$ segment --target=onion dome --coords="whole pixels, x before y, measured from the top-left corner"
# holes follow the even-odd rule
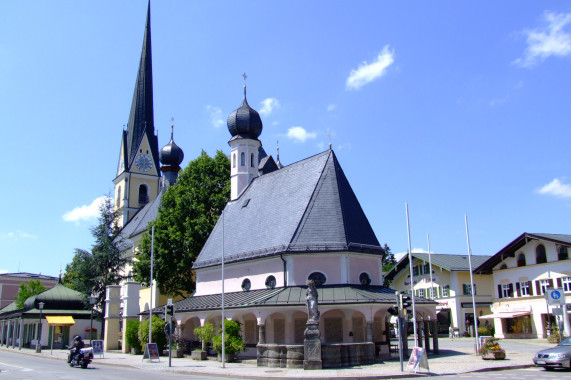
[[[171,139],[169,143],[163,147],[159,153],[159,159],[162,164],[166,166],[170,166],[177,167],[180,165],[184,158],[184,154],[182,149],[174,142],[173,137],[173,132],[174,126],[171,125]]]
[[[227,121],[227,126],[229,131],[232,136],[232,139],[240,138],[257,139],[261,135],[263,127],[259,113],[248,105],[246,94],[246,86],[244,86],[244,99],[242,105],[231,113]]]
[[[24,309],[38,309],[38,304],[42,301],[44,304],[44,309],[75,310],[85,310],[84,295],[81,293],[66,287],[60,282],[54,286],[54,287],[43,292],[30,297],[24,302]]]

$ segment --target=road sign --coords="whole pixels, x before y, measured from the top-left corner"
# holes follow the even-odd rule
[[[561,308],[554,308],[552,311],[553,316],[554,315],[561,316],[563,315],[563,309]]]
[[[547,287],[545,295],[546,294],[547,301],[549,305],[565,305],[565,297],[563,292],[559,289],[548,288]]]
[[[167,323],[164,325],[164,329],[165,333],[167,336],[172,334],[174,332],[175,328],[174,323],[170,322],[172,323]]]

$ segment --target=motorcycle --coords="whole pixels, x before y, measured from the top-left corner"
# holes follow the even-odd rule
[[[79,354],[76,355],[75,350],[77,350],[73,347],[68,355],[68,362],[71,367],[79,366],[84,369],[87,368],[88,364],[92,362],[93,358],[93,350],[93,347],[83,348],[79,350]]]

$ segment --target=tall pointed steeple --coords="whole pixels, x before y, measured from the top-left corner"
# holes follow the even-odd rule
[[[140,61],[127,128],[126,168],[130,168],[135,158],[144,135],[146,134],[148,138],[152,157],[157,171],[159,170],[158,149],[158,142],[154,132],[153,93],[152,63],[150,2],[149,0],[145,31]]]

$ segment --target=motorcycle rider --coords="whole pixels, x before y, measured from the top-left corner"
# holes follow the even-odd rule
[[[76,361],[79,359],[80,349],[84,348],[86,346],[85,345],[83,341],[79,335],[74,336],[74,341],[73,346],[71,350],[71,358]]]

